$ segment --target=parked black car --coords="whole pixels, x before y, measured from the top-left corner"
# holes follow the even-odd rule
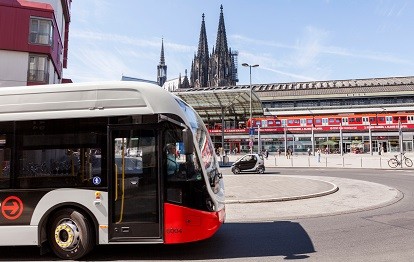
[[[241,157],[232,164],[231,171],[235,174],[237,174],[243,171],[251,171],[256,172],[261,174],[265,172],[265,168],[263,155],[259,154],[248,154]]]

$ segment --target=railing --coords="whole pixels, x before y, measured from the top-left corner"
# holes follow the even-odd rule
[[[304,155],[295,155],[288,157],[283,154],[279,155],[272,154],[268,156],[268,158],[264,160],[266,168],[276,167],[285,168],[293,167],[296,168],[362,168],[385,169],[391,169],[387,162],[395,155],[391,153],[387,153],[383,155],[355,154],[346,154],[342,156],[337,154],[321,154],[319,162],[318,160],[318,156],[310,155],[312,156]],[[243,154],[229,155],[229,162],[230,164]],[[414,169],[414,167],[407,167],[405,164],[402,168],[400,165],[397,169]],[[412,158],[412,152],[409,157]]]

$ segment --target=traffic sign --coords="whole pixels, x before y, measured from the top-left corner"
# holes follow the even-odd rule
[[[2,202],[1,207],[1,211],[4,217],[9,220],[14,220],[18,218],[19,218],[22,213],[24,208],[23,203],[19,197],[15,196],[9,196]]]

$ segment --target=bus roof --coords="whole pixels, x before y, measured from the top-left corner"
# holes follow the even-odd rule
[[[79,117],[90,117],[144,114],[171,113],[176,114],[185,119],[176,101],[176,97],[160,87],[153,84],[141,82],[134,82],[115,81],[111,82],[96,82],[74,83],[31,86],[9,87],[0,88],[0,121],[10,121],[44,119],[68,118]]]

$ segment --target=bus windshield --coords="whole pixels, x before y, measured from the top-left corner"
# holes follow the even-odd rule
[[[192,131],[195,136],[197,144],[196,145],[200,149],[202,162],[206,170],[207,174],[210,179],[214,179],[218,172],[218,164],[217,160],[215,156],[214,148],[210,137],[206,128],[202,120],[198,114],[193,109],[180,99],[177,99],[177,101],[190,123],[190,128],[191,126]]]

